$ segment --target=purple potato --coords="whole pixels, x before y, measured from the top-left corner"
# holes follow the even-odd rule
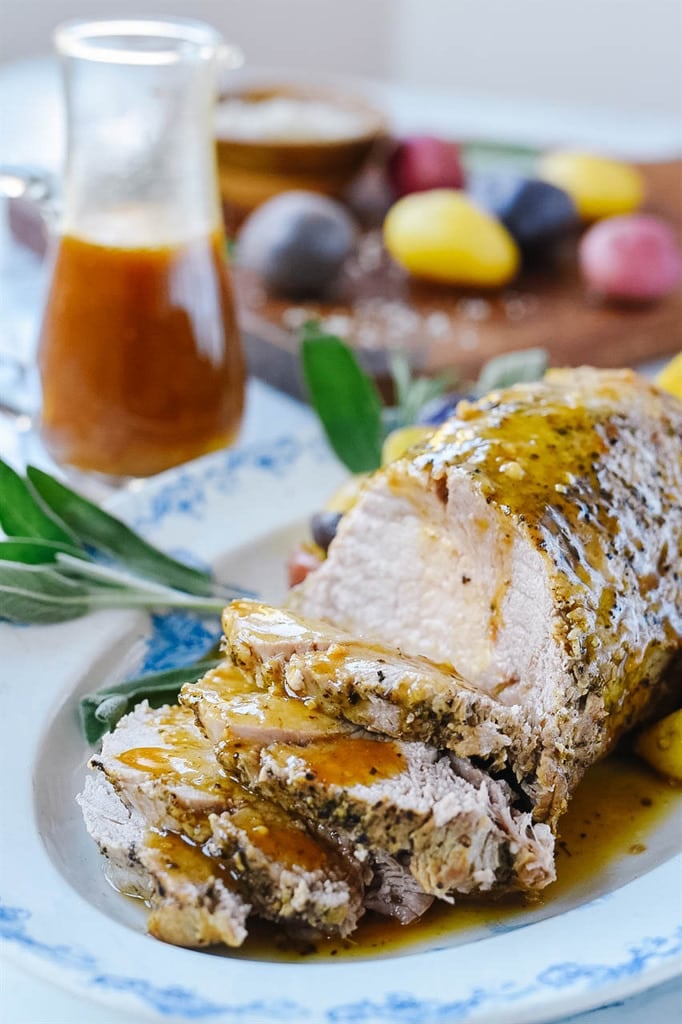
[[[459,401],[465,398],[473,400],[474,396],[460,392],[450,392],[431,400],[424,405],[420,411],[417,420],[418,424],[438,426],[454,414],[457,405]]]
[[[523,250],[533,249],[554,241],[573,230],[579,221],[574,202],[565,191],[545,181],[523,177],[509,172],[489,173],[474,175],[469,184],[469,192],[473,200],[501,221]]]
[[[238,237],[237,257],[239,264],[258,273],[266,289],[273,294],[298,299],[313,298],[327,294],[337,279],[344,263],[354,248],[357,236],[356,225],[344,207],[338,202],[312,192],[292,191],[275,196],[254,211],[244,223]]]
[[[335,536],[342,517],[341,513],[326,510],[314,513],[311,518],[310,523],[311,533],[314,541],[322,550],[326,552]]]

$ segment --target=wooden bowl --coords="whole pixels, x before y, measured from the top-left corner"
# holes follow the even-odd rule
[[[273,98],[288,98],[326,103],[361,115],[358,133],[337,138],[248,138],[230,137],[217,125],[217,153],[220,189],[224,204],[229,208],[229,220],[239,220],[264,201],[281,192],[296,189],[308,190],[335,197],[340,196],[362,167],[378,139],[386,133],[386,120],[379,111],[363,100],[327,90],[290,86],[247,90],[224,94],[218,103],[236,99],[255,104]]]

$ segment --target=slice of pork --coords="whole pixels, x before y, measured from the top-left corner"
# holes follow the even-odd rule
[[[91,765],[101,770],[124,802],[140,816],[150,830],[178,833],[203,846],[200,856],[212,855],[218,869],[229,874],[258,914],[296,929],[343,936],[353,930],[362,911],[363,886],[360,865],[341,857],[336,848],[310,835],[302,824],[273,804],[252,796],[223,772],[215,758],[212,745],[197,728],[191,709],[175,706],[153,710],[145,702],[120,721],[114,731],[104,737],[101,753],[91,759]],[[160,856],[171,839],[160,841]]]
[[[523,706],[543,743],[534,796],[536,818],[555,823],[586,767],[609,750],[656,696],[665,667],[682,643],[682,403],[628,371],[582,369],[551,371],[543,381],[494,392],[475,403],[465,403],[424,445],[376,473],[342,522],[324,563],[291,593],[291,607],[304,617],[320,618],[353,634],[441,664],[454,665],[467,681],[504,704]]]
[[[334,835],[342,834],[366,852],[380,850],[401,860],[426,893],[448,899],[457,893],[518,890],[537,891],[554,879],[553,838],[547,825],[533,826],[529,815],[509,806],[512,798],[509,788],[481,773],[476,782],[469,781],[449,757],[424,744],[392,741],[340,724],[312,710],[297,738],[280,725],[289,718],[289,709],[301,703],[286,695],[263,691],[251,693],[247,738],[242,731],[241,697],[238,693],[233,714],[231,687],[218,688],[215,671],[209,675],[206,703],[202,699],[203,681],[184,686],[179,699],[190,702],[205,731],[214,735],[218,718],[224,731],[215,751],[220,762],[252,791]]]
[[[83,790],[76,798],[82,812],[87,831],[94,840],[105,859],[105,870],[106,876],[114,888],[128,895],[148,899],[152,894],[153,886],[149,873],[141,862],[139,852],[143,845],[147,827],[145,820],[137,811],[125,805],[102,775],[88,775]]]
[[[510,760],[521,780],[533,774],[537,740],[522,707],[506,705],[469,685],[450,667],[436,665],[425,658],[405,656],[383,645],[363,642],[321,621],[305,620],[291,612],[248,600],[238,600],[227,606],[223,614],[224,647],[233,662],[258,678],[262,686],[284,686],[289,693],[312,703],[326,713],[392,737],[426,741],[463,757],[478,757],[491,769],[502,769]]]
[[[251,762],[252,771],[257,773],[262,743],[314,741],[358,732],[352,725],[327,715],[300,701],[282,699],[281,693],[257,691],[253,675],[243,673],[227,660],[196,683],[183,686],[180,698],[183,705],[192,709],[203,731],[222,752],[222,760],[228,773],[233,774],[237,769],[230,759],[238,748],[240,765]],[[360,870],[369,886],[364,906],[379,913],[395,917],[403,923],[410,923],[427,910],[433,898],[422,890],[410,872],[385,850],[360,848],[348,833],[309,817],[308,824],[310,831],[339,850],[342,857]],[[234,829],[234,819],[230,822],[223,816],[222,827]],[[219,840],[217,823],[212,819],[215,841]],[[229,735],[230,751],[224,749],[224,740]]]
[[[422,887],[406,868],[402,866],[396,858],[391,856],[384,851],[375,849],[372,853],[373,876],[371,884],[365,892],[365,908],[381,915],[394,917],[403,925],[411,924],[422,916],[433,903],[434,897],[424,892]]]
[[[77,798],[82,809],[87,829],[106,859],[108,880],[122,892],[147,899],[150,909],[148,927],[149,933],[166,942],[189,947],[198,947],[222,943],[235,947],[241,945],[246,937],[246,922],[251,907],[234,889],[228,874],[178,835],[163,836],[150,833],[147,823],[139,812],[125,805],[104,776],[99,774],[87,777],[83,791]]]

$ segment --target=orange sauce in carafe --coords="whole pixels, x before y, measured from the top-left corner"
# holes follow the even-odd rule
[[[244,367],[221,232],[175,245],[149,248],[117,248],[66,235],[58,242],[40,340],[39,358],[43,391],[42,436],[56,461],[113,476],[147,476],[227,444],[236,434],[243,407]]]

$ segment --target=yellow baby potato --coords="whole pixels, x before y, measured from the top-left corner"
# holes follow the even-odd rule
[[[682,708],[665,717],[642,732],[637,741],[635,747],[636,753],[660,774],[678,782],[682,782]]]
[[[656,378],[657,385],[682,400],[682,351],[670,360],[660,372]]]
[[[363,486],[369,475],[365,473],[354,475],[344,482],[330,497],[325,504],[325,510],[344,514],[355,504],[359,497]]]
[[[394,430],[385,439],[382,452],[382,465],[386,465],[396,460],[406,453],[410,448],[422,441],[433,432],[433,428],[422,425],[414,425]]]
[[[436,189],[430,191],[410,194],[399,200],[390,210],[384,223],[384,240],[387,249],[394,259],[415,277],[457,285],[498,287],[508,283],[516,274],[519,264],[519,251],[512,237],[498,221],[477,206],[462,192],[452,189]]]
[[[592,221],[615,215],[631,213],[640,207],[644,194],[644,185],[642,177],[636,169],[625,163],[583,152],[557,151],[546,155],[540,160],[539,173],[541,178],[565,190],[572,198],[582,219],[586,221]]]

